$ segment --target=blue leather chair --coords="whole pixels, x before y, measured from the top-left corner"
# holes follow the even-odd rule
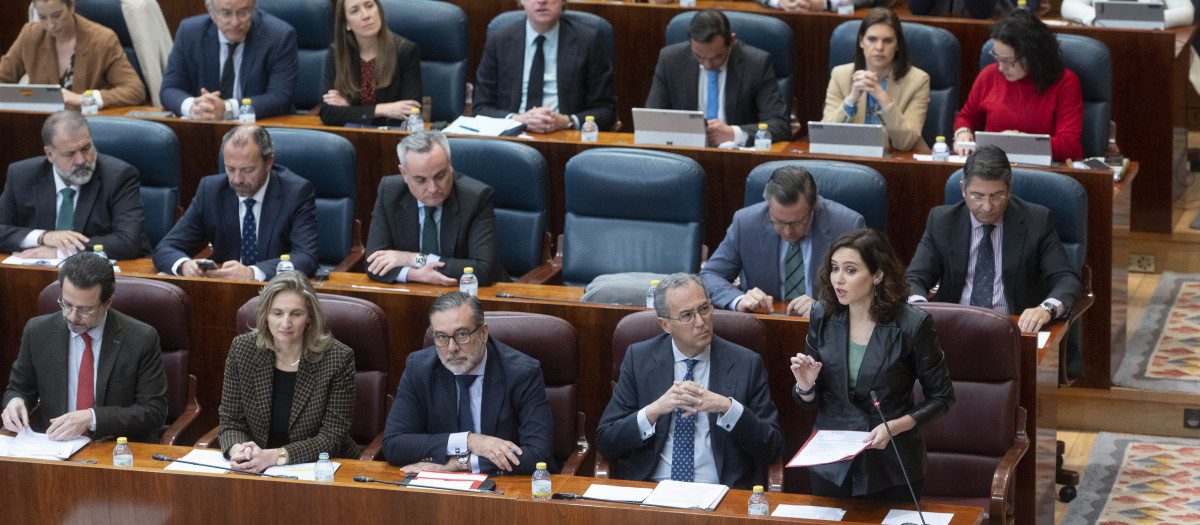
[[[535,149],[519,142],[481,138],[456,138],[449,138],[452,165],[456,171],[484,182],[495,189],[496,241],[499,260],[510,275],[522,276],[549,260],[548,205],[548,180],[546,159]]]
[[[75,9],[77,13],[92,21],[109,28],[115,32],[128,60],[145,85],[145,81],[131,36],[122,11],[121,0],[76,0]],[[148,93],[146,100],[150,100]]]
[[[885,232],[887,224],[887,183],[879,172],[867,166],[840,161],[807,160],[803,161],[774,161],[761,164],[752,170],[747,178],[744,202],[745,207],[761,202],[764,188],[771,174],[778,169],[787,166],[798,166],[807,170],[813,177],[817,185],[819,196],[839,203],[863,215],[867,226]]]
[[[696,161],[679,155],[646,149],[620,148],[596,148],[577,154],[567,163],[565,171],[565,214],[564,234],[559,243],[562,280],[565,285],[584,286],[598,275],[625,272],[646,272],[665,273],[698,271],[701,259],[705,212],[706,180],[704,171]]]
[[[788,102],[789,114],[794,96],[793,53],[794,47],[792,29],[786,22],[771,16],[734,11],[722,11],[729,21],[736,40],[740,40],[749,45],[770,53],[779,88],[784,100]],[[687,11],[672,18],[668,24],[665,35],[666,46],[688,40],[688,28],[696,11]]]
[[[1083,122],[1081,136],[1082,149],[1085,157],[1104,156],[1107,149],[1112,102],[1112,62],[1109,50],[1105,44],[1092,38],[1076,35],[1056,33],[1066,67],[1078,76],[1083,100]],[[989,39],[981,48],[980,69],[994,62],[990,55],[993,48],[993,41]]]
[[[953,122],[959,108],[961,48],[957,38],[947,30],[914,22],[901,22],[903,33],[909,48],[910,64],[926,72],[930,77],[930,100],[921,136],[928,145],[934,145],[937,136],[945,136],[948,140],[952,139]],[[835,29],[830,40],[829,70],[838,65],[853,62],[861,20],[844,22]]]
[[[334,19],[333,3],[327,0],[258,0],[258,7],[264,11],[282,19],[291,25],[295,30],[298,49],[298,75],[292,99],[297,109],[304,112],[321,104],[323,94],[329,89],[324,82],[324,75],[327,61],[333,59],[330,51],[333,39]]]
[[[459,6],[446,2],[431,0],[382,0],[380,4],[384,10],[389,28],[394,32],[416,43],[420,49],[421,57],[422,93],[430,98],[431,120],[450,122],[462,115],[465,104],[465,91],[469,53],[468,40],[468,22],[465,12]]]
[[[161,123],[125,117],[102,117],[94,116],[88,118],[94,145],[99,152],[114,156],[132,165],[138,170],[140,178],[140,194],[142,199],[146,234],[151,245],[155,246],[174,224],[179,206],[181,179],[180,142],[174,131]]]
[[[575,22],[582,23],[592,27],[600,33],[602,42],[608,54],[609,60],[613,63],[615,54],[614,33],[611,23],[598,15],[586,12],[565,9],[561,16]],[[490,21],[487,28],[487,36],[489,40],[497,30],[510,24],[525,21],[525,12],[522,10],[502,12]]]

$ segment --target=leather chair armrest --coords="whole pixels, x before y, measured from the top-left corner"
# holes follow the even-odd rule
[[[380,433],[364,448],[359,458],[362,461],[375,461],[381,451],[383,434]]]
[[[767,492],[780,493],[783,491],[782,483],[783,485],[784,470],[783,472],[784,462],[782,457],[768,466],[768,481]]]
[[[188,403],[184,410],[169,427],[160,440],[160,444],[171,446],[175,445],[178,438],[190,425],[198,416],[200,409],[196,393],[197,377],[193,374],[188,374]]]
[[[1083,265],[1081,272],[1081,282],[1083,289],[1083,295],[1078,303],[1072,309],[1067,318],[1068,323],[1075,323],[1081,315],[1091,307],[1095,301],[1095,297],[1092,285],[1092,275],[1091,268],[1087,265]]]
[[[598,451],[595,453],[594,470],[594,477],[598,479],[610,479],[610,464]]]
[[[587,440],[586,433],[586,415],[582,412],[577,412],[576,423],[577,443],[571,454],[564,463],[561,474],[573,476],[577,474],[580,467],[584,465],[588,455],[591,453],[590,446]]]
[[[1014,474],[1018,464],[1030,447],[1030,442],[1025,429],[1027,413],[1024,407],[1018,407],[1016,417],[1016,434],[1013,444],[1002,458],[995,472],[990,493],[989,514],[991,523],[1009,525],[1013,525],[1015,521],[1014,507],[1015,503],[1015,495]]]
[[[331,271],[336,272],[366,271],[361,267],[365,252],[365,246],[363,245],[361,232],[362,230],[362,224],[360,220],[354,219],[352,229],[352,242],[350,251],[346,258]]]
[[[554,258],[545,262],[514,281],[518,283],[539,284],[561,284],[562,257],[563,235],[559,234],[557,244],[557,252]],[[545,253],[550,252],[547,249]]]
[[[214,428],[199,439],[194,446],[194,448],[203,448],[220,449],[220,444],[218,438],[219,430],[219,426]]]

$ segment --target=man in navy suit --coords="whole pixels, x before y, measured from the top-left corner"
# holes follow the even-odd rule
[[[642,481],[674,480],[724,484],[739,489],[748,489],[757,484],[765,484],[768,465],[780,458],[784,444],[761,356],[752,351],[713,335],[712,314],[713,306],[698,275],[677,273],[660,282],[653,302],[664,334],[629,346],[622,364],[618,383],[598,425],[596,440],[598,451],[610,461],[624,460],[621,478]]]
[[[297,45],[294,29],[281,19],[257,10],[255,0],[205,0],[209,14],[186,18],[179,26],[160,88],[160,97],[165,108],[183,117],[214,120],[237,118],[242,98],[250,98],[258,119],[285,114],[292,111],[292,97],[298,73]]]
[[[253,125],[243,125],[230,130],[223,139],[222,150],[226,175],[211,175],[202,179],[193,201],[183,216],[160,242],[152,255],[157,270],[177,275],[265,281],[274,277],[281,254],[289,254],[296,270],[312,276],[317,268],[317,228],[314,190],[309,182],[284,167],[274,164],[273,144],[267,130]],[[203,269],[190,257],[212,242],[212,260],[222,265],[215,269]]]
[[[609,130],[615,122],[615,102],[612,65],[599,34],[594,28],[561,17],[566,0],[524,0],[522,4],[526,14],[525,23],[515,23],[499,29],[493,37],[488,39],[477,72],[473,106],[475,115],[512,118],[525,123],[530,132],[547,133],[563,129],[579,129],[588,116],[592,116],[600,130]]]
[[[459,471],[493,474],[501,472],[530,475],[538,462],[553,463],[552,449],[553,423],[539,361],[497,341],[489,339],[482,306],[477,298],[458,291],[442,295],[432,305],[429,316],[434,345],[410,354],[383,435],[382,450],[388,462],[411,474],[424,470]]]
[[[826,250],[836,238],[847,231],[865,227],[865,220],[859,213],[831,200],[819,197],[817,186],[810,173],[798,166],[785,166],[772,173],[764,189],[764,201],[737,211],[724,239],[702,269],[700,274],[711,293],[714,303],[718,308],[748,312],[763,308],[771,309],[776,298],[787,302],[786,314],[807,317],[814,300],[816,287],[829,284],[816,282],[817,271]],[[730,283],[741,274],[740,289]]]

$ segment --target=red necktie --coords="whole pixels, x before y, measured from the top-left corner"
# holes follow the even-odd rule
[[[94,359],[91,341],[91,336],[85,332],[81,336],[84,342],[85,347],[80,364],[78,379],[78,384],[76,400],[76,410],[86,410],[94,407]],[[89,435],[86,430],[83,435]]]

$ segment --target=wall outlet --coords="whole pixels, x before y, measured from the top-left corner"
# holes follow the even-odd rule
[[[1184,408],[1184,414],[1183,427],[1186,429],[1200,429],[1200,409],[1190,408]]]
[[[1151,273],[1155,272],[1155,256],[1151,254],[1129,254],[1129,258],[1128,267],[1130,272]]]

